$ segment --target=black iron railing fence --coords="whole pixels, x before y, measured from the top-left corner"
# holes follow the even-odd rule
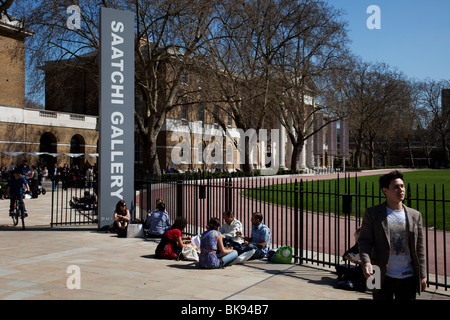
[[[198,234],[203,231],[209,218],[214,217],[220,218],[224,210],[233,210],[235,217],[243,223],[247,236],[251,231],[251,214],[256,211],[263,213],[265,223],[271,230],[271,247],[275,248],[286,245],[293,247],[297,263],[309,262],[331,267],[342,262],[342,254],[355,243],[354,232],[360,226],[365,209],[385,201],[385,197],[377,186],[359,183],[357,175],[351,177],[346,175],[335,180],[327,181],[309,181],[298,178],[271,177],[217,178],[197,178],[186,180],[181,175],[162,180],[148,180],[137,184],[136,204],[137,203],[136,217],[144,219],[147,211],[153,208],[156,199],[161,198],[166,202],[166,206],[172,219],[183,215],[188,221],[187,234]],[[421,197],[418,188],[414,191],[409,185],[405,204],[422,212],[423,216],[427,262],[428,280],[429,285],[441,286],[447,290],[449,286],[448,279],[449,251],[447,245],[448,231],[440,230],[435,221],[442,220],[443,226],[447,226],[445,213],[450,211],[450,201],[444,198],[444,185],[441,190],[442,196],[429,198]]]
[[[354,245],[354,232],[360,226],[365,209],[383,202],[385,197],[376,185],[359,182],[356,174],[352,177],[345,175],[337,179],[328,181],[314,180],[304,180],[300,177],[244,177],[212,178],[192,177],[188,179],[182,175],[173,175],[169,178],[135,181],[135,189],[134,218],[145,220],[148,211],[154,209],[156,200],[160,198],[164,200],[171,219],[181,216],[188,220],[187,234],[200,234],[205,228],[208,220],[212,217],[220,218],[225,210],[232,210],[236,218],[242,222],[245,236],[251,234],[251,214],[257,211],[263,214],[265,223],[271,230],[271,249],[287,245],[293,247],[296,263],[308,262],[332,267],[343,262],[341,257],[345,250]],[[433,187],[433,194],[429,197],[429,192],[421,193],[418,186],[414,187],[408,186],[405,204],[420,211],[423,216],[428,276],[428,285],[449,289],[448,277],[449,251],[447,244],[449,240],[448,220],[450,212],[450,199],[445,199],[444,187]],[[57,189],[52,193],[52,225],[71,224],[97,223],[95,211],[73,208],[69,202],[75,197],[81,197],[88,193],[93,193],[93,189],[84,185],[65,190]]]

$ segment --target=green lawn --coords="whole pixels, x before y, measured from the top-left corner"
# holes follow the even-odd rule
[[[384,201],[384,196],[379,189],[378,180],[380,175],[368,176],[354,178],[353,173],[345,186],[344,178],[331,180],[311,181],[304,180],[303,188],[305,192],[303,200],[305,209],[321,212],[342,214],[342,196],[335,196],[347,193],[360,195],[359,200],[352,198],[352,215],[362,215],[366,207],[372,206]],[[445,229],[450,231],[450,170],[422,170],[424,171],[404,172],[404,178],[406,185],[410,185],[411,195],[405,200],[406,204],[420,211],[423,216],[424,224],[443,230],[445,217]],[[294,206],[295,196],[294,190],[295,186],[292,184],[273,185],[262,188],[257,188],[246,191],[245,195],[255,199],[283,205]],[[298,188],[300,188],[300,180],[298,180]]]

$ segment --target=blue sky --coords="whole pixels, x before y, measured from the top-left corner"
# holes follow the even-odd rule
[[[450,0],[328,0],[328,3],[339,9],[344,9],[348,13],[343,17],[349,24],[349,37],[352,42],[350,46],[352,52],[361,57],[364,61],[373,62],[384,62],[404,73],[407,77],[422,80],[428,78],[436,80],[450,79]],[[381,11],[381,30],[368,30],[366,22],[372,15],[365,12],[370,5],[377,5]]]
[[[404,73],[408,78],[422,80],[428,78],[436,80],[450,80],[450,0],[325,0],[336,8],[345,10],[346,14],[342,18],[349,23],[349,37],[352,42],[350,46],[352,52],[368,62],[383,62]],[[372,14],[367,13],[367,8],[372,5],[377,5],[381,11],[381,30],[368,30],[366,23]]]

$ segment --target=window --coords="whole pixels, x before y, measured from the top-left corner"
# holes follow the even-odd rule
[[[181,75],[181,84],[186,85],[188,85],[188,78],[187,73],[183,72]]]
[[[214,119],[214,124],[217,124],[218,123],[217,120],[219,116],[219,108],[216,104],[214,107],[214,115],[213,113]]]
[[[200,104],[199,103],[198,110],[198,120],[204,122],[204,106]]]
[[[181,119],[183,120],[187,120],[188,114],[187,110],[187,106],[186,105],[182,105],[181,110]]]
[[[214,164],[218,162],[217,161],[216,146],[218,145],[214,144],[213,149],[211,151],[211,157],[213,161]]]
[[[144,154],[143,145],[140,141],[136,141],[135,144],[135,153],[134,151],[135,157],[135,164],[143,164]]]
[[[203,145],[204,144],[200,143],[198,145],[198,163],[201,164],[203,163]]]
[[[227,163],[229,164],[233,163],[233,149],[231,145],[229,145],[227,146],[226,155]]]
[[[183,141],[181,145],[180,153],[181,163],[186,163],[188,162],[189,146],[187,142],[185,141]]]
[[[187,120],[188,118],[188,100],[185,96],[183,99],[182,97],[181,114],[181,120]]]

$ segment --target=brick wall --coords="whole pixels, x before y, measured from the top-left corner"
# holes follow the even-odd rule
[[[16,39],[0,33],[0,105],[22,108],[24,106],[25,92],[25,54],[24,56],[25,44],[23,38]]]

